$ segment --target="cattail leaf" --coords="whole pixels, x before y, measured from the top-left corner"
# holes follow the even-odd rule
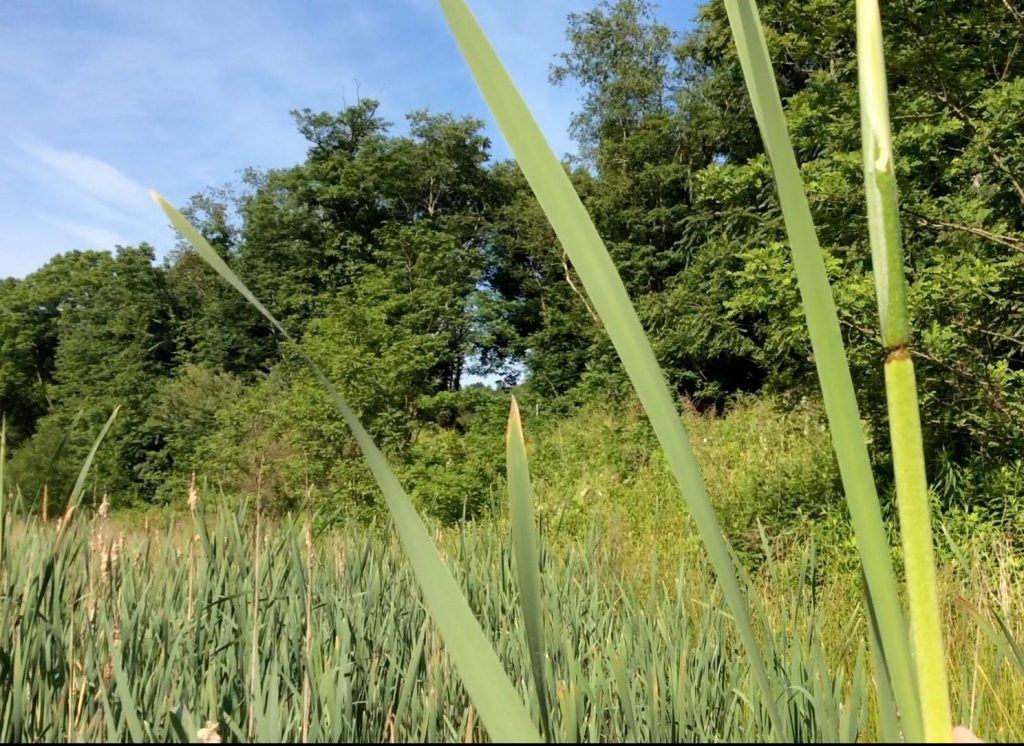
[[[73,488],[70,494],[64,514],[61,520],[59,529],[62,536],[74,512],[80,505],[84,492],[85,483],[93,461],[101,444],[114,422],[120,410],[120,404],[114,409],[94,442],[86,458],[83,463]]]
[[[464,0],[440,0],[450,28],[475,79],[518,164],[582,282],[645,409],[696,524],[730,608],[761,691],[763,704],[769,710],[776,738],[783,738],[784,728],[754,631],[747,603],[739,584],[727,541],[722,532],[676,406],[635,309],[608,252],[565,171]]]
[[[449,652],[486,729],[493,741],[540,742],[540,737],[524,706],[465,599],[441,558],[421,519],[385,459],[351,408],[315,362],[299,347],[281,324],[256,298],[187,219],[166,200],[154,192],[152,196],[168,217],[177,231],[190,243],[200,256],[255,307],[298,351],[325,389],[355,438],[382,492],[423,594],[424,601],[448,648]]]
[[[532,492],[523,429],[517,400],[512,397],[506,435],[507,455],[507,477],[510,501],[510,513],[513,551],[514,551],[520,603],[524,619],[543,731],[548,741],[553,740],[544,672],[545,651],[540,557],[537,545]]]
[[[6,466],[6,418],[4,416],[0,418],[0,567],[1,569],[5,561],[5,552],[7,521],[7,495],[6,474],[5,470]]]

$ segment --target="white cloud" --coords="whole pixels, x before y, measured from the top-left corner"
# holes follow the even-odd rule
[[[21,144],[21,149],[70,184],[95,198],[112,205],[136,205],[148,194],[145,187],[127,176],[114,166],[100,159],[90,155],[62,149],[39,143]]]
[[[13,143],[0,141],[0,164],[8,177],[0,184],[0,275],[24,275],[40,266],[53,255],[74,249],[112,250],[119,245],[132,245],[146,241],[157,247],[168,248],[173,241],[173,235],[143,186],[114,165],[90,154],[64,149],[39,141]]]
[[[487,122],[495,156],[507,157],[508,151],[455,44],[436,0],[181,0],[173,4],[98,0],[62,4],[0,1],[0,170],[0,276],[11,266],[39,266],[48,256],[77,247],[68,242],[104,243],[118,237],[169,249],[174,236],[142,187],[152,186],[179,205],[195,192],[233,180],[243,167],[283,167],[301,160],[307,148],[288,114],[290,109],[338,110],[358,96],[380,98],[382,115],[404,131],[404,113],[421,108],[475,116]],[[573,88],[552,88],[546,78],[555,53],[563,49],[566,14],[593,6],[597,0],[469,0],[472,8],[558,154],[573,149],[566,130],[577,100]]]
[[[115,232],[99,226],[51,217],[52,224],[69,234],[86,243],[82,248],[93,249],[109,249],[118,245],[132,245],[134,242]]]

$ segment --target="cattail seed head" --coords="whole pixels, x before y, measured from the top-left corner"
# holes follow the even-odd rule
[[[106,586],[110,581],[110,553],[106,544],[104,544],[100,554],[101,578],[101,583]]]
[[[187,501],[188,507],[191,513],[195,513],[199,504],[199,496],[196,484],[195,472],[194,471],[191,475]]]
[[[207,720],[204,727],[197,730],[197,737],[201,743],[221,743],[221,738],[219,734],[219,723],[215,721]]]

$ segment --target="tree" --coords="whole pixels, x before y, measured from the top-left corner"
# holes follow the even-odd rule
[[[111,257],[107,252],[85,252],[75,251],[56,256],[40,269],[21,280],[7,279],[0,282],[0,411],[6,415],[9,442],[14,449],[34,433],[38,422],[51,408],[61,322],[63,318],[90,303],[110,269]]]
[[[165,261],[166,279],[170,301],[171,323],[178,363],[202,365],[244,376],[267,368],[277,351],[275,341],[262,316],[230,287],[182,240]],[[239,209],[244,196],[229,186],[193,195],[183,213],[196,224],[200,232],[224,260],[238,272],[241,231]],[[252,182],[256,176],[249,175],[243,184]]]
[[[61,317],[52,394],[56,407],[49,416],[66,423],[71,413],[80,410],[85,414],[71,453],[83,458],[94,434],[116,406],[122,407],[119,424],[110,434],[97,458],[96,475],[101,488],[127,495],[137,491],[138,469],[146,460],[149,452],[159,447],[161,435],[143,427],[157,380],[169,374],[175,357],[164,273],[154,265],[154,249],[144,244],[137,247],[119,247],[89,302],[65,309]]]
[[[1019,292],[1022,195],[1011,164],[1019,164],[1019,133],[1022,15],[1013,3],[890,2],[883,14],[911,308],[915,320],[924,420],[936,447],[955,461],[1012,458],[1024,443],[1017,392],[1024,355],[1019,310],[1011,299]],[[760,5],[766,35],[833,284],[863,407],[876,427],[884,425],[870,269],[861,184],[852,5],[834,0],[800,3],[778,0]],[[722,145],[722,156],[697,175],[707,249],[727,241],[733,259],[723,280],[731,285],[727,311],[753,343],[754,356],[775,387],[814,386],[783,230],[758,142],[739,118],[739,127]],[[745,97],[724,9],[717,1],[702,8],[703,24],[683,47],[703,72],[702,105],[726,113]],[[722,217],[745,206],[758,205],[754,220],[731,222]]]
[[[572,117],[571,131],[586,154],[593,153],[600,145],[628,137],[650,116],[664,113],[670,108],[672,69],[672,32],[668,27],[655,21],[651,4],[645,0],[602,0],[594,10],[569,14],[567,34],[572,49],[558,55],[558,63],[552,66],[550,80],[557,85],[573,79],[583,88],[583,109]]]
[[[525,363],[529,380],[548,396],[561,396],[579,383],[592,356],[592,349],[602,334],[599,322],[583,291],[583,287],[521,172],[514,163],[507,162],[494,165],[493,172],[503,191],[500,208],[496,211],[486,249],[487,255],[483,279],[487,291],[480,302],[489,343],[482,348],[481,370],[504,377],[510,383],[517,379],[516,362]],[[572,174],[578,188],[585,191],[592,180],[584,171]]]

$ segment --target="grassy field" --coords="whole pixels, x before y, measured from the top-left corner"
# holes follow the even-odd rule
[[[315,534],[305,518],[268,521],[247,510],[201,509],[162,524],[79,516],[64,529],[32,518],[12,520],[0,571],[0,738],[6,741],[181,741],[217,737],[227,741],[473,741],[487,738],[422,604],[409,565],[389,527]],[[551,692],[554,740],[574,742],[764,740],[772,735],[747,663],[706,562],[691,541],[640,558],[644,536],[626,525],[612,538],[596,521],[543,542],[542,567],[546,647],[545,690]],[[789,740],[850,742],[879,738],[871,660],[858,577],[790,535],[745,579]],[[989,741],[1024,738],[1024,677],[997,626],[1001,617],[1019,640],[1024,584],[1020,563],[1005,540],[991,539],[986,546],[973,545],[959,561],[944,562],[940,577],[955,722],[969,723]],[[434,530],[435,541],[535,720],[538,715],[506,524],[498,521]]]
[[[978,513],[941,511],[929,486],[911,345],[878,7],[872,0],[857,2],[857,35],[866,195],[884,362],[888,433],[865,433],[829,280],[756,6],[731,0],[725,4],[742,72],[775,180],[824,404],[751,400],[722,419],[679,413],[635,307],[576,190],[463,1],[441,0],[449,26],[522,171],[589,296],[637,395],[633,409],[587,407],[568,422],[540,426],[529,458],[519,406],[513,398],[505,430],[506,486],[495,480],[492,518],[446,528],[423,521],[416,501],[347,401],[316,362],[191,223],[164,198],[153,195],[176,229],[211,267],[267,319],[318,379],[354,438],[383,497],[390,523],[319,532],[313,512],[273,520],[212,495],[192,494],[174,526],[159,520],[121,525],[81,507],[92,460],[118,415],[116,407],[86,460],[60,523],[41,522],[0,500],[0,738],[12,741],[358,741],[456,740],[589,741],[948,741],[953,723],[964,723],[991,741],[1024,736],[1020,605],[1024,590],[1018,526],[1007,526],[1006,504],[999,519],[978,524]]]

